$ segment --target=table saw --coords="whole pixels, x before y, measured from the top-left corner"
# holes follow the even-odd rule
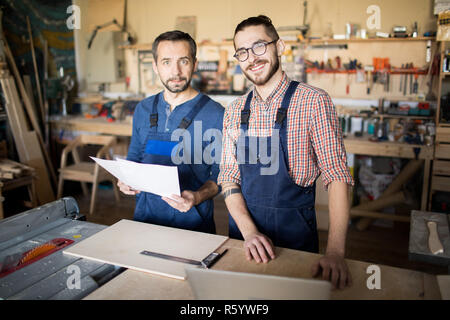
[[[95,290],[126,269],[116,266],[64,255],[62,249],[72,245],[106,228],[105,226],[87,222],[84,216],[80,214],[78,206],[74,198],[67,197],[19,214],[0,221],[0,299],[24,300],[47,299],[66,300],[81,299]]]

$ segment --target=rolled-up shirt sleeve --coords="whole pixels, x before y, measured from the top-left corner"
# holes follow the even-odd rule
[[[233,102],[227,109],[224,114],[223,129],[222,152],[221,157],[220,170],[217,182],[220,185],[227,182],[231,182],[241,184],[240,173],[236,157],[236,142],[237,138],[234,133],[235,129],[233,129],[232,122],[232,118],[231,114],[234,106]]]
[[[324,185],[326,190],[332,181],[341,181],[353,186],[354,181],[347,166],[347,157],[340,126],[333,102],[328,94],[324,93],[317,96],[311,124],[310,133],[311,140],[317,160],[317,163],[321,172]]]

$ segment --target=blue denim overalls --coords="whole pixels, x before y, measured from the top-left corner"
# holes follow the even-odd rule
[[[136,207],[134,216],[134,220],[149,223],[210,233],[215,233],[215,226],[213,218],[213,207],[212,200],[207,200],[185,212],[181,212],[167,204],[160,196],[151,193],[141,192],[136,197]],[[162,94],[162,92],[155,97],[152,112],[150,115],[150,130],[147,136],[146,141],[143,145],[141,163],[154,164],[172,166],[176,165],[172,160],[172,155],[179,150],[180,142],[176,141],[171,141],[171,132],[157,132],[158,122],[158,117],[157,106]],[[187,190],[196,191],[204,184],[197,179],[192,169],[193,164],[182,163],[177,165],[181,192]],[[185,118],[183,118],[178,127],[180,129],[187,129],[195,117],[202,108],[210,99],[205,94]]]
[[[292,95],[298,86],[298,82],[292,81],[287,89],[280,108],[278,108],[274,129],[279,129],[278,150],[272,150],[271,146],[274,135],[261,139],[267,139],[267,154],[271,156],[274,151],[279,154],[274,156],[278,159],[279,163],[278,171],[271,175],[261,175],[261,169],[266,168],[273,164],[263,164],[260,160],[261,145],[258,143],[258,156],[252,154],[249,142],[250,137],[246,134],[242,137],[242,132],[247,132],[250,113],[250,108],[253,92],[249,92],[244,108],[241,112],[241,134],[237,144],[237,148],[243,150],[245,154],[245,160],[239,163],[242,193],[251,216],[259,231],[269,237],[276,246],[312,252],[318,252],[318,237],[315,212],[315,182],[312,186],[304,187],[297,185],[289,174],[287,140],[287,122],[286,117]],[[229,235],[233,238],[242,239],[242,235],[230,214],[229,219]]]

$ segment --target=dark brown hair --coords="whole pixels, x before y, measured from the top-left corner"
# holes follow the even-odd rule
[[[189,34],[178,30],[173,30],[175,31],[170,31],[160,34],[154,41],[152,45],[152,53],[156,64],[157,60],[157,50],[158,46],[161,41],[185,41],[189,43],[190,51],[191,56],[194,62],[196,60],[196,56],[197,48],[195,41]]]
[[[238,24],[236,28],[234,33],[234,37],[235,37],[237,33],[243,30],[247,27],[252,26],[256,26],[263,25],[268,36],[272,38],[272,40],[279,39],[279,36],[273,24],[272,23],[271,19],[264,15],[260,15],[255,17],[250,17],[244,20]]]

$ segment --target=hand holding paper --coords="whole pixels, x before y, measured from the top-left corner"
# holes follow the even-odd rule
[[[149,164],[143,164],[121,159],[115,160],[108,160],[91,157],[94,161],[118,179],[135,190],[143,191],[153,193],[165,197],[172,198],[172,194],[180,196],[180,189],[178,175],[178,170],[176,166],[168,166]]]

